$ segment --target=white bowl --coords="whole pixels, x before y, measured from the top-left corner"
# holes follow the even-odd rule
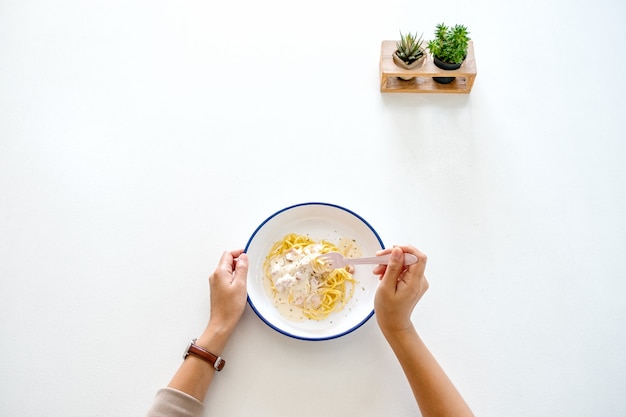
[[[374,314],[373,303],[375,294],[379,281],[377,276],[372,273],[375,265],[358,265],[353,275],[358,282],[355,286],[354,295],[345,308],[332,314],[324,320],[308,320],[300,322],[290,321],[281,315],[264,289],[263,280],[263,263],[273,244],[289,233],[305,234],[317,241],[324,239],[336,244],[343,238],[354,239],[363,256],[374,256],[375,252],[384,248],[383,242],[372,226],[357,214],[345,208],[329,203],[312,202],[294,205],[278,211],[269,217],[254,231],[247,244],[245,250],[249,257],[248,290],[248,302],[257,315],[269,326],[284,335],[303,340],[326,340],[340,337],[353,331],[365,323]]]

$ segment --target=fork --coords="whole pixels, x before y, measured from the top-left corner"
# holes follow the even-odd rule
[[[382,255],[380,256],[360,258],[347,258],[337,252],[331,252],[319,256],[318,259],[325,263],[328,266],[334,269],[340,268],[348,265],[365,264],[381,264],[388,265],[391,254]],[[417,263],[418,259],[415,255],[406,253],[404,255],[404,265],[409,265]]]

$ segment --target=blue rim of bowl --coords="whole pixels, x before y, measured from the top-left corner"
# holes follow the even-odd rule
[[[356,213],[346,208],[335,204],[320,202],[309,202],[292,205],[282,209],[276,212],[263,221],[255,230],[249,239],[243,252],[247,253],[249,246],[258,232],[263,228],[265,224],[278,215],[284,212],[301,206],[318,205],[336,208],[344,211],[354,216],[364,223],[372,232],[380,244],[382,249],[385,249],[384,244],[375,229],[362,217]],[[248,294],[247,299],[248,303],[259,318],[267,325],[276,331],[286,336],[301,340],[312,341],[319,341],[335,339],[351,333],[366,323],[374,315],[374,309],[360,322],[351,328],[339,334],[318,338],[307,337],[295,335],[279,328],[268,321],[257,309]]]

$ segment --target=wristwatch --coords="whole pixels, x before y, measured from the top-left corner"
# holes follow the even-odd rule
[[[213,354],[207,350],[195,344],[197,339],[193,339],[189,344],[185,350],[183,355],[183,359],[186,359],[189,355],[193,355],[209,363],[213,366],[216,371],[221,371],[224,367],[226,362],[220,357]]]

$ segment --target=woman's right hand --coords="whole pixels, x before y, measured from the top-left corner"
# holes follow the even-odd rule
[[[391,249],[380,251],[377,255],[391,253],[391,258],[388,265],[379,265],[373,270],[374,274],[379,275],[381,281],[375,296],[374,305],[377,321],[383,333],[406,330],[412,327],[411,314],[415,306],[427,289],[429,285],[424,274],[426,265],[427,257],[413,246],[395,246]],[[404,253],[410,253],[418,257],[418,262],[408,266],[403,265]]]

